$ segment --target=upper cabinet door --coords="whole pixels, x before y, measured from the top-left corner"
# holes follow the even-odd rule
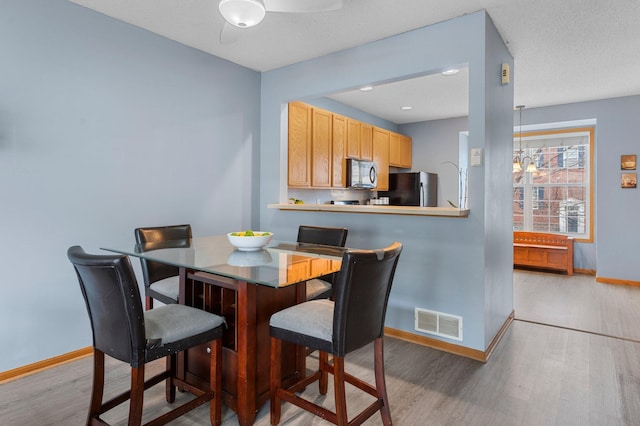
[[[334,114],[333,115],[332,138],[332,187],[346,187],[346,159],[345,155],[346,147],[347,121],[346,117]]]
[[[412,163],[411,154],[412,156],[411,138],[407,136],[392,132],[390,133],[389,150],[389,165],[404,168],[410,168]]]
[[[373,159],[372,147],[373,139],[373,126],[365,123],[361,123],[360,153],[360,158],[363,160],[372,161]]]
[[[330,187],[332,178],[331,168],[332,162],[332,114],[324,110],[312,108],[312,174],[311,185],[314,187]]]
[[[381,190],[383,191],[388,190],[389,166],[389,144],[390,136],[389,131],[377,127],[373,129],[373,161],[377,163],[377,167],[378,173],[377,177],[378,179],[377,190]]]
[[[411,137],[402,134],[401,143],[401,167],[408,168],[412,168],[412,141]]]
[[[288,185],[294,187],[309,187],[311,184],[311,156],[312,126],[311,107],[306,104],[298,102],[293,102],[288,105]]]
[[[401,135],[397,133],[391,132],[390,131],[389,148],[389,164],[392,166],[400,166],[401,150]]]
[[[346,154],[348,158],[360,159],[360,152],[361,148],[360,143],[360,134],[361,124],[358,120],[347,119],[347,150]]]

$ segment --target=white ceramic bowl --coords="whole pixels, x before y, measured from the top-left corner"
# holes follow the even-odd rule
[[[261,249],[269,243],[273,237],[273,233],[269,232],[258,231],[254,231],[255,236],[243,236],[231,235],[234,233],[228,233],[227,236],[229,241],[237,250],[244,251],[256,251]]]

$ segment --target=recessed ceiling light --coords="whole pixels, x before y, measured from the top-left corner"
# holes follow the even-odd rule
[[[451,68],[442,72],[443,75],[448,76],[454,75],[458,73],[460,70],[455,68]]]
[[[359,90],[364,92],[368,92],[373,90],[373,86],[368,85],[370,86],[365,86],[360,88]]]
[[[401,110],[406,111],[412,110],[413,107],[411,106],[403,106],[402,105]]]

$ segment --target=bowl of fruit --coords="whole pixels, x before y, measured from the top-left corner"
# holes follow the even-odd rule
[[[227,236],[229,241],[237,250],[244,251],[259,251],[271,241],[273,234],[272,232],[245,230],[247,231],[234,232],[228,233]]]

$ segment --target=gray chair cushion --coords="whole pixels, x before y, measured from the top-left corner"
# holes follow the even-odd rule
[[[146,339],[155,341],[158,340],[164,344],[174,342],[206,331],[226,323],[223,317],[198,309],[182,305],[174,304],[160,307],[150,310],[144,312],[145,328]]]
[[[333,319],[334,309],[334,302],[327,299],[319,299],[305,302],[288,308],[271,315],[270,326],[273,327],[305,335],[328,342],[332,342]]]
[[[313,279],[306,282],[306,300],[311,300],[321,298],[326,298],[330,297],[332,290],[332,286],[329,282],[319,279]]]
[[[179,292],[179,276],[174,276],[163,279],[151,284],[150,288],[156,292],[171,298],[177,301]]]

